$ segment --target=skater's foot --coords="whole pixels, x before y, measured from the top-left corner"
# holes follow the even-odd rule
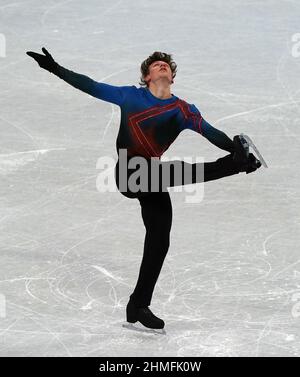
[[[127,321],[130,323],[134,323],[138,321],[143,325],[148,328],[155,329],[160,329],[164,328],[164,321],[161,319],[155,316],[149,308],[150,307],[139,307],[130,301],[129,301],[127,305],[126,310]]]
[[[256,170],[261,166],[261,162],[251,153],[249,153],[249,145],[245,139],[240,135],[236,135],[233,140],[235,147],[235,151],[233,155],[233,160],[236,166],[240,172],[246,172],[247,174],[252,172]]]

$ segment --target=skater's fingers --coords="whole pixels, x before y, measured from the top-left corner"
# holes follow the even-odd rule
[[[35,61],[38,57],[43,56],[43,55],[36,53],[32,51],[27,51],[26,54],[31,57],[35,59]]]
[[[42,50],[47,57],[52,58],[51,54],[46,50],[47,49],[43,47]]]
[[[249,155],[249,166],[246,172],[247,174],[252,172],[256,170],[262,166],[261,162],[251,153]]]

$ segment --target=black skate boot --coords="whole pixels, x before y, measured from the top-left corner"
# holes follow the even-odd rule
[[[233,160],[237,167],[240,172],[246,172],[247,174],[252,172],[256,170],[261,166],[261,162],[251,153],[249,153],[249,145],[242,135],[236,135],[233,140],[235,148],[235,151],[233,155]]]
[[[164,327],[164,321],[161,319],[155,316],[152,312],[148,307],[140,307],[136,306],[133,302],[129,301],[127,305],[126,310],[127,322],[132,323],[134,323],[138,321],[143,325],[148,328],[153,329],[163,329]]]

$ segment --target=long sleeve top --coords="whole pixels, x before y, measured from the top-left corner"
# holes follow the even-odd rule
[[[185,101],[172,94],[171,98],[165,99],[161,99],[153,95],[149,89],[144,87],[128,86],[117,86],[95,81],[87,76],[73,72],[59,65],[57,75],[62,79],[74,87],[98,99],[118,105],[121,111],[121,117],[119,130],[116,142],[116,147],[118,155],[120,148],[127,149],[128,156],[142,156],[147,158],[156,157],[160,159],[161,155],[165,152],[183,130],[189,129],[202,135],[213,144],[219,148],[232,153],[234,149],[233,141],[222,131],[217,129],[211,125],[204,119],[196,106]]]

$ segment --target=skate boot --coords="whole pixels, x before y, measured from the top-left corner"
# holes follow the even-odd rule
[[[129,301],[127,305],[126,310],[127,322],[132,323],[134,323],[138,321],[144,326],[148,328],[155,329],[163,329],[164,327],[164,321],[161,319],[155,316],[149,308],[150,307],[140,307],[136,306],[133,302]]]
[[[247,174],[252,172],[256,170],[261,166],[261,162],[251,153],[249,153],[249,146],[248,142],[244,139],[242,135],[236,135],[233,140],[235,148],[235,151],[233,155],[233,160],[240,172],[246,172]]]

